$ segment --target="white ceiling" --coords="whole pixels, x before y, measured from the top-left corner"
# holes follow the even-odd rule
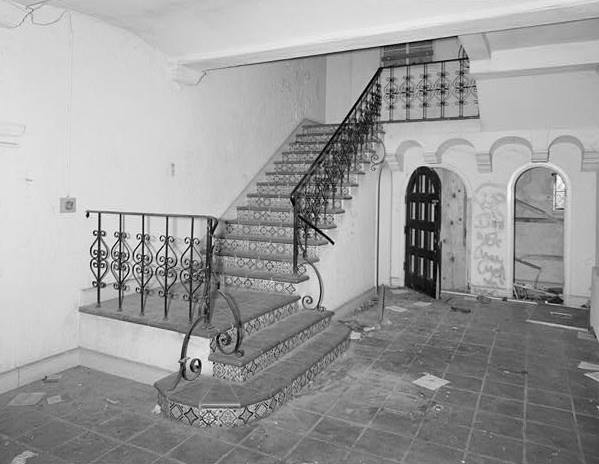
[[[493,32],[486,34],[491,49],[496,50],[500,50],[532,47],[536,47],[548,44],[563,43],[582,42],[594,40],[599,40],[599,19],[594,19],[579,21],[573,21],[556,25],[555,24]]]
[[[503,0],[496,2],[477,0],[252,0],[49,0],[47,4],[93,16],[113,25],[129,30],[163,51],[177,63],[191,65],[199,69],[206,69],[296,57],[421,40],[599,17],[599,0]],[[490,39],[495,41],[498,48],[511,46],[511,41],[520,41],[522,37],[504,37],[500,32]],[[17,0],[21,5],[39,3],[39,0]],[[573,38],[577,33],[575,27],[570,33]]]

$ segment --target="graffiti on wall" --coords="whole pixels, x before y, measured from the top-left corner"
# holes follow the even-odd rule
[[[503,246],[505,227],[505,214],[506,204],[505,187],[499,184],[487,183],[480,186],[475,192],[473,214],[474,249],[473,256],[475,272],[483,285],[493,288],[505,288],[506,276],[505,278],[504,250]]]

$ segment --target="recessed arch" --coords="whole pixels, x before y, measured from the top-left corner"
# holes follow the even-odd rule
[[[405,157],[407,152],[412,149],[417,148],[421,151],[424,150],[422,146],[418,141],[414,140],[405,140],[400,143],[395,152],[394,159],[389,164],[392,170],[396,170],[403,171],[405,164]]]
[[[571,293],[571,265],[569,257],[571,256],[570,248],[571,244],[571,206],[572,202],[571,187],[572,185],[569,176],[558,166],[550,162],[544,163],[531,163],[524,165],[513,172],[508,185],[508,196],[506,222],[508,237],[508,256],[510,256],[511,265],[507,266],[506,273],[506,279],[510,286],[514,282],[516,274],[516,262],[511,258],[515,258],[516,248],[515,244],[516,224],[515,216],[516,210],[515,206],[516,200],[516,186],[519,179],[528,171],[532,169],[543,168],[556,173],[562,178],[567,190],[563,220],[563,294],[565,299],[565,303],[568,304],[568,297]]]
[[[489,151],[491,162],[495,156],[496,152],[503,147],[510,145],[517,145],[525,147],[529,152],[532,158],[534,150],[531,142],[523,137],[515,136],[506,136],[498,139],[493,143]]]
[[[475,150],[474,145],[469,141],[464,138],[452,138],[447,140],[440,144],[436,151],[438,159],[441,160],[443,155],[448,151],[453,148],[459,146],[465,146]]]

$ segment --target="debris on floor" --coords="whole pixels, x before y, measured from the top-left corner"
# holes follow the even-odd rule
[[[523,369],[524,370],[516,370],[508,368],[504,368],[500,367],[499,370],[500,370],[505,374],[511,374],[524,375],[528,375],[528,371]]]
[[[55,383],[59,382],[62,376],[61,374],[50,374],[52,375],[47,375],[41,380],[45,383]]]
[[[105,398],[105,401],[110,404],[115,405],[117,405],[121,403],[117,400],[114,400],[109,398]]]
[[[152,410],[152,414],[156,415],[160,415],[161,413],[161,406],[158,404],[156,404]]]
[[[32,458],[38,456],[38,454],[34,452],[27,450],[21,453],[13,458],[10,464],[26,464],[26,460],[30,458]]]
[[[452,305],[451,307],[451,311],[465,313],[471,313],[472,310],[469,308],[464,307],[456,305]]]
[[[53,395],[55,396],[48,397],[46,400],[48,405],[51,405],[59,403],[63,401],[63,400],[61,395]]]
[[[356,331],[352,331],[350,335],[350,340],[360,340],[361,338],[361,333]]]
[[[578,366],[579,369],[595,371],[599,371],[599,364],[592,363],[585,361],[581,361]]]
[[[425,375],[413,381],[413,383],[417,385],[428,389],[434,391],[438,390],[441,387],[450,383],[448,380],[442,379],[438,377],[431,374],[425,374]]]
[[[388,310],[393,312],[402,313],[407,311],[407,309],[400,306],[388,306],[384,308],[386,309],[384,310]]]
[[[588,372],[584,374],[587,378],[588,377],[597,382],[599,382],[599,372]]]
[[[420,307],[427,307],[431,305],[432,303],[430,302],[419,301],[412,303],[413,306]]]
[[[43,392],[31,392],[29,393],[20,393],[15,396],[8,404],[8,406],[30,406],[38,404],[45,396],[47,394]]]
[[[583,332],[581,331],[577,333],[577,338],[579,339],[591,341],[596,341],[596,339],[594,335],[592,333],[588,332]]]

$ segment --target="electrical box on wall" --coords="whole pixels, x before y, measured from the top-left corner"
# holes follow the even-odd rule
[[[76,211],[76,198],[72,197],[63,197],[61,198],[60,199],[60,213],[75,213]]]

